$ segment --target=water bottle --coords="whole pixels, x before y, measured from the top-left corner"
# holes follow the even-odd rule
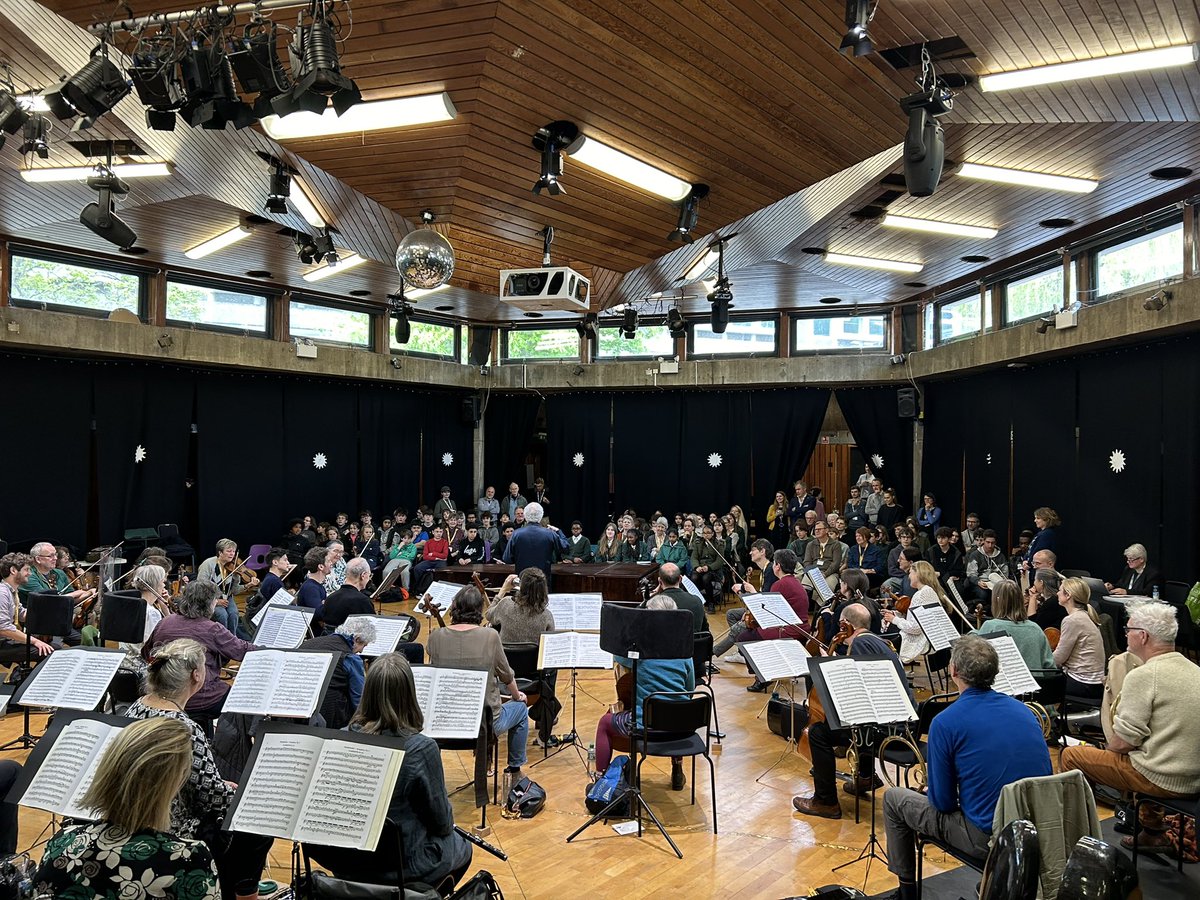
[[[1157,584],[1153,586],[1152,593],[1152,599],[1157,602],[1160,598],[1160,590]]]

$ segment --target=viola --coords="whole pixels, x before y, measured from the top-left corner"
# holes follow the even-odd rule
[[[891,609],[901,616],[906,616],[911,604],[911,597],[907,595],[899,595],[885,587],[881,586],[880,591],[888,597],[884,605],[884,609]]]

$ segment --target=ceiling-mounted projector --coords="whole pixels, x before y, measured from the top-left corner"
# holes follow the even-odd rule
[[[555,310],[577,312],[587,312],[590,307],[590,280],[568,267],[546,267],[535,269],[501,270],[500,275],[500,299],[525,311]]]

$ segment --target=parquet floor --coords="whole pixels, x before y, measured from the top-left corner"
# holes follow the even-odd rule
[[[653,827],[641,837],[617,835],[610,825],[598,824],[570,844],[564,839],[588,818],[583,802],[586,763],[570,748],[526,771],[548,791],[545,811],[532,820],[503,820],[497,807],[489,807],[488,820],[493,830],[486,839],[509,855],[506,863],[476,847],[472,867],[492,871],[508,898],[645,897],[780,898],[806,894],[818,886],[835,883],[855,886],[871,894],[892,888],[896,882],[879,861],[872,864],[867,878],[865,862],[831,874],[832,867],[853,860],[868,839],[869,810],[863,802],[863,824],[854,824],[853,798],[842,794],[843,818],[839,821],[809,818],[792,812],[791,795],[812,792],[806,741],[797,753],[767,728],[764,710],[766,695],[745,692],[751,678],[743,665],[726,663],[714,680],[721,726],[727,736],[715,753],[719,835],[712,834],[709,770],[701,758],[697,765],[696,806],[690,806],[690,786],[680,793],[669,790],[669,761],[649,760],[642,772],[646,798],[685,854],[680,861]],[[578,729],[585,746],[593,742],[596,723],[615,697],[611,672],[580,672],[576,711]],[[469,753],[443,753],[446,780],[451,789],[470,780],[472,760]],[[48,824],[49,816],[23,807],[20,818],[20,847],[29,847]],[[479,822],[469,789],[452,797],[458,823],[465,828]],[[276,842],[268,878],[288,879],[290,845]],[[559,676],[563,707],[556,733],[570,728],[572,708],[566,677]],[[10,714],[0,723],[0,744],[21,733],[20,715]],[[924,870],[931,875],[958,864],[938,853],[929,853]],[[723,613],[710,619],[715,634],[724,631]],[[33,716],[33,733],[43,730],[45,716]],[[27,753],[7,750],[2,756],[23,761]],[[531,732],[530,762],[540,759],[542,750],[533,746]]]

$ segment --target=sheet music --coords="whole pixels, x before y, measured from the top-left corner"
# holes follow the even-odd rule
[[[852,658],[847,657],[822,664],[820,670],[833,703],[838,719],[844,724],[852,724],[872,721],[874,714],[874,708],[855,662]]]
[[[374,850],[378,843],[404,753],[399,749],[346,741],[330,740],[325,742],[316,762],[314,775],[310,781],[303,807],[298,816],[294,833],[299,840],[325,845]]]
[[[590,632],[561,632],[552,634],[541,634],[539,644],[538,669],[566,669],[573,668],[596,669],[611,669],[613,664],[613,655],[601,649],[599,634]]]
[[[551,593],[548,598],[550,610],[553,616],[556,629],[562,631],[600,631],[600,612],[604,597],[600,593],[574,594]]]
[[[315,712],[319,705],[327,673],[335,658],[335,654],[262,650],[248,654],[241,663],[224,705],[224,711],[292,718],[308,718]]]
[[[689,593],[703,600],[704,598],[703,594],[692,580],[686,575],[681,575],[681,582],[685,590]]]
[[[804,569],[822,602],[823,606],[831,602],[834,597],[834,593],[825,577],[817,566],[812,566]]]
[[[884,724],[914,719],[917,715],[891,659],[858,659],[847,657],[821,664],[820,669],[830,695],[838,719],[843,725],[864,724]]]
[[[807,675],[809,655],[801,643],[791,638],[741,643],[738,647],[739,651],[750,660],[757,674],[766,682]]]
[[[346,623],[358,620],[370,621],[376,628],[376,639],[369,644],[360,652],[363,657],[377,657],[395,651],[398,643],[403,633],[409,624],[409,618],[405,616],[389,616],[356,615],[347,617]]]
[[[490,675],[487,671],[443,668],[428,666],[414,666],[412,670],[415,683],[418,703],[424,716],[424,727],[422,733],[432,738],[455,739],[475,739],[479,733]]]
[[[87,649],[66,649],[53,652],[37,666],[24,691],[20,692],[19,703],[24,706],[39,706],[74,709],[86,711],[95,709],[101,702],[123,658],[123,653]]]
[[[743,600],[757,622],[760,628],[766,628],[786,626],[802,626],[801,621],[796,613],[781,594],[775,593],[757,593],[744,595]]]
[[[259,646],[274,649],[297,649],[308,635],[313,611],[307,607],[269,605],[264,608],[265,616],[255,634],[253,643]]]
[[[946,579],[951,597],[963,615],[966,621],[970,621],[970,614],[967,606],[958,589],[955,579]]]
[[[314,735],[269,733],[258,737],[259,748],[257,760],[244,785],[239,802],[227,826],[229,830],[279,837],[292,837],[294,825],[305,797],[313,765],[322,749],[323,741]],[[248,660],[258,654],[248,654]]]
[[[940,604],[911,607],[910,611],[915,620],[924,632],[933,650],[938,651],[946,649],[961,636]]]
[[[19,804],[74,818],[95,819],[93,811],[83,808],[79,803],[93,780],[95,769],[104,751],[120,729],[95,720],[79,719],[67,725],[61,732],[30,783]]]
[[[429,597],[429,601],[443,614],[448,610],[454,598],[464,586],[460,584],[445,581],[434,581],[429,586],[426,592]],[[430,615],[430,611],[425,608],[426,601],[424,596],[415,609]]]
[[[251,620],[256,627],[260,625],[266,610],[272,606],[290,606],[294,605],[294,595],[282,588],[281,587],[255,614]]]
[[[870,700],[874,708],[874,718],[870,721],[878,723],[889,723],[905,721],[918,718],[906,688],[901,681],[895,665],[888,659],[874,659],[872,660],[858,660],[857,664]]]
[[[1033,694],[1040,690],[1040,686],[1037,682],[1011,636],[1005,634],[987,637],[996,651],[999,658],[999,670],[993,685],[994,689],[1011,696]]]

